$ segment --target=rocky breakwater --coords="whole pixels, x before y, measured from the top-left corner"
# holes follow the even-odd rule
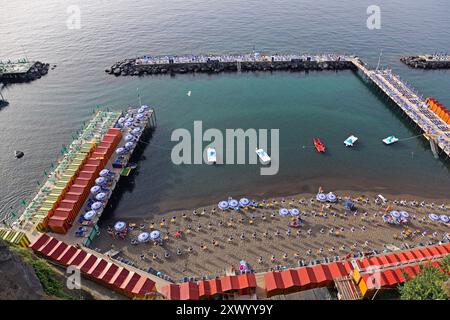
[[[5,84],[10,83],[29,82],[40,78],[48,73],[50,66],[48,63],[43,63],[39,61],[35,61],[37,62],[32,63],[28,69],[23,66],[18,65],[17,69],[13,67],[11,69],[7,64],[3,71],[0,67],[0,82]],[[56,66],[52,66],[53,70]]]
[[[293,60],[289,61],[259,62],[241,62],[240,64],[235,62],[228,62],[212,61],[204,63],[185,63],[163,64],[136,64],[134,60],[130,59],[116,63],[112,67],[105,70],[106,73],[118,76],[141,76],[146,75],[169,74],[200,73],[207,73],[211,74],[224,72],[251,71],[310,71],[333,70],[338,70],[355,69],[355,66],[349,61],[341,60],[337,61],[315,61]]]
[[[426,69],[449,69],[450,67],[450,58],[446,59],[439,60],[431,58],[427,58],[426,56],[405,56],[400,58],[400,61],[413,68]]]

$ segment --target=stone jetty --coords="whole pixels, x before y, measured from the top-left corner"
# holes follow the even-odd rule
[[[400,58],[400,61],[413,68],[428,69],[450,69],[450,55],[420,55],[418,56],[404,56]]]
[[[127,59],[116,63],[104,72],[117,76],[136,76],[166,74],[203,73],[211,73],[257,71],[306,71],[337,70],[356,69],[351,61],[351,57],[346,56],[330,55],[313,56],[303,55],[260,55],[251,54],[247,55],[211,56],[174,56],[142,57],[134,59]]]
[[[29,82],[38,79],[47,74],[50,67],[49,63],[43,63],[39,61],[35,61],[31,62],[24,60],[23,61],[13,62],[4,62],[0,61],[0,82],[5,84],[10,83],[25,82]]]

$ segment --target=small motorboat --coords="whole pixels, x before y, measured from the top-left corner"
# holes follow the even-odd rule
[[[214,148],[208,148],[207,151],[207,158],[208,164],[215,164],[217,160],[217,156],[216,151]]]
[[[396,137],[394,136],[390,136],[382,140],[386,145],[389,145],[397,142],[400,140]]]
[[[262,149],[256,149],[256,152],[258,156],[263,164],[268,164],[271,160],[271,159],[267,153]]]
[[[187,93],[187,97],[188,95],[190,98],[191,94],[191,91],[188,91]]]
[[[353,147],[355,142],[359,139],[355,136],[351,135],[351,136],[347,138],[344,142],[345,146],[349,147]]]
[[[313,139],[314,145],[316,149],[319,153],[324,153],[325,151],[325,147],[323,143],[321,142],[320,138],[315,138]]]

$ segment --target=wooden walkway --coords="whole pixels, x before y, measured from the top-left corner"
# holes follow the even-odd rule
[[[433,151],[433,144],[439,148],[448,158],[450,155],[450,130],[449,126],[431,111],[426,105],[424,99],[417,94],[414,90],[406,85],[399,77],[390,70],[369,70],[360,59],[355,58],[351,60],[354,65],[381,90],[423,131],[424,135],[430,142]]]

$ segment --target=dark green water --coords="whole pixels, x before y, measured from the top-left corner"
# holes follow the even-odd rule
[[[278,1],[277,5],[256,1],[151,1],[125,1],[93,3],[48,0],[37,3],[21,0],[3,3],[0,12],[0,58],[26,56],[57,64],[57,68],[40,80],[27,84],[9,86],[3,92],[11,104],[0,112],[0,195],[0,212],[7,213],[10,206],[18,210],[20,199],[30,199],[44,171],[56,157],[61,146],[70,142],[71,136],[92,114],[92,109],[99,104],[118,110],[137,103],[136,88],[140,89],[142,101],[156,107],[158,125],[150,144],[145,149],[137,172],[125,185],[112,215],[116,217],[139,215],[177,208],[188,208],[217,201],[230,195],[270,195],[315,191],[319,185],[332,189],[349,189],[418,194],[443,197],[450,191],[448,164],[434,158],[424,140],[415,139],[390,147],[384,146],[379,140],[391,134],[404,138],[418,134],[385,98],[353,72],[225,74],[216,76],[196,75],[163,76],[139,78],[115,78],[104,73],[105,68],[122,58],[144,54],[178,54],[192,52],[239,52],[256,50],[274,52],[332,52],[357,54],[375,66],[379,52],[383,48],[382,66],[390,66],[426,96],[434,96],[444,104],[450,105],[450,71],[415,71],[407,68],[398,62],[400,55],[428,51],[448,51],[450,25],[448,4],[445,0],[421,1],[381,1],[382,30],[367,30],[366,25],[366,9],[372,1]],[[191,129],[194,120],[202,120],[204,128],[280,128],[280,170],[276,176],[259,176],[259,166],[173,166],[170,161],[170,133],[178,127]],[[65,27],[67,5],[80,4],[82,29],[70,30]],[[327,155],[317,155],[309,146],[314,136],[320,136],[328,147]],[[350,133],[359,136],[358,147],[350,150],[343,147],[343,141]],[[12,155],[16,149],[25,151],[25,157],[18,162]],[[185,96],[188,90],[192,91],[192,97]]]

